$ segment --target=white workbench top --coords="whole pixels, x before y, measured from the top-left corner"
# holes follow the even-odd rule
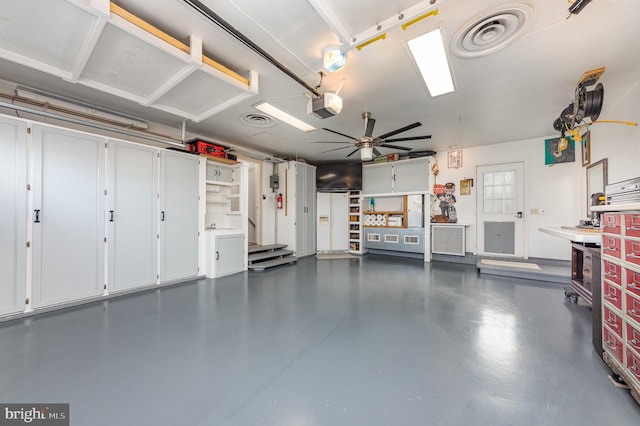
[[[600,212],[615,211],[640,210],[640,203],[626,203],[624,204],[616,204],[596,206],[592,206],[590,211]]]
[[[578,228],[571,227],[561,228],[546,228],[542,227],[538,230],[544,233],[575,242],[601,244],[601,233],[596,231],[588,230],[582,230]]]

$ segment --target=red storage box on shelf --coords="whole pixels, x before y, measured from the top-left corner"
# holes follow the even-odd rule
[[[226,147],[209,142],[201,140],[196,139],[187,142],[187,145],[191,153],[201,154],[214,157],[221,158],[226,158],[226,154],[225,151]]]

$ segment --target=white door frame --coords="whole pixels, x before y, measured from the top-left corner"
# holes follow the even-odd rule
[[[525,161],[516,161],[478,165],[476,167],[477,196],[476,199],[476,253],[479,255],[502,257],[528,258],[527,242],[527,233],[525,209],[525,196],[524,192],[525,184],[524,180],[525,168]],[[516,170],[516,187],[514,212],[489,216],[498,222],[513,221],[515,226],[514,229],[514,253],[501,253],[485,252],[484,226],[487,216],[484,212],[484,189],[483,172],[490,171],[508,170]],[[521,212],[521,217],[517,217],[517,212]]]

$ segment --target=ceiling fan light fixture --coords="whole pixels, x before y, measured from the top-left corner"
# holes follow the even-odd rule
[[[360,148],[361,160],[364,161],[371,161],[373,158],[373,147],[365,147],[367,146]]]
[[[329,73],[341,71],[344,67],[346,63],[346,52],[341,49],[340,46],[330,46],[325,48],[323,54],[323,68]]]
[[[408,47],[431,96],[434,97],[455,91],[453,79],[443,41],[442,33],[440,28],[437,29],[412,39],[407,42]]]

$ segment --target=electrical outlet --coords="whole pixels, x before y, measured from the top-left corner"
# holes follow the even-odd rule
[[[540,214],[540,213],[539,209],[535,208],[531,208],[530,210],[530,214],[532,215],[536,215]]]

